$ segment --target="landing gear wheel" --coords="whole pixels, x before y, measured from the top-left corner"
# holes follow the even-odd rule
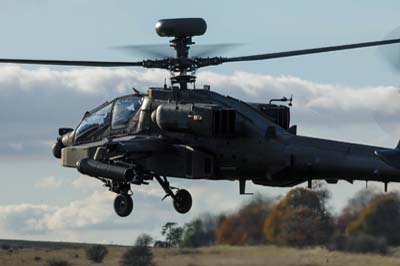
[[[182,214],[186,213],[191,209],[192,203],[192,199],[191,195],[187,190],[181,189],[177,191],[173,198],[173,205],[176,211]]]
[[[114,209],[117,214],[121,217],[126,217],[132,212],[133,208],[133,201],[130,195],[123,193],[124,194],[120,194],[115,198],[114,203]]]

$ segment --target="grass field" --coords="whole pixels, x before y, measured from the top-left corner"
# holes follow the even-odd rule
[[[351,266],[360,265],[365,266],[374,265],[400,265],[400,258],[396,256],[360,255],[337,252],[330,252],[323,248],[301,249],[286,248],[273,246],[241,247],[218,246],[214,247],[193,249],[154,249],[155,264],[159,266],[198,266],[202,265],[235,266],[244,265],[248,266],[257,265],[306,266],[330,265]],[[84,246],[67,246],[62,248],[36,247],[7,250],[0,250],[0,266],[29,266],[34,265],[43,266],[47,265],[47,260],[54,259],[63,259],[68,261],[72,266],[95,265],[119,265],[119,261],[123,253],[128,247],[108,246],[109,252],[103,263],[99,264],[92,263],[86,259]]]

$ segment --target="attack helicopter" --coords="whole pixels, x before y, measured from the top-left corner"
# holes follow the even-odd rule
[[[290,125],[290,109],[285,103],[291,104],[291,99],[286,98],[278,99],[282,104],[270,102],[250,103],[211,91],[209,86],[195,88],[195,71],[201,68],[233,62],[264,60],[400,43],[400,39],[395,39],[318,48],[234,57],[212,57],[190,56],[189,51],[194,42],[192,37],[204,35],[208,24],[201,18],[160,19],[155,26],[158,36],[172,38],[168,44],[175,50],[176,56],[132,62],[44,60],[18,59],[0,59],[0,63],[36,64],[99,67],[138,67],[163,69],[171,72],[171,86],[152,87],[144,94],[136,90],[131,94],[111,100],[86,113],[76,128],[59,128],[56,142],[52,148],[53,155],[62,161],[62,166],[76,168],[81,174],[96,178],[117,195],[114,201],[115,212],[122,217],[128,216],[133,210],[132,185],[145,185],[152,181],[157,181],[165,192],[164,198],[171,197],[176,212],[187,213],[192,207],[192,196],[186,189],[172,187],[167,177],[191,179],[226,180],[238,181],[240,194],[246,194],[246,182],[250,181],[257,185],[277,187],[290,187],[306,182],[310,188],[313,179],[325,180],[329,183],[336,183],[341,179],[351,183],[356,180],[384,181],[386,191],[388,182],[400,182],[400,142],[395,149],[356,144],[297,135],[297,125]]]

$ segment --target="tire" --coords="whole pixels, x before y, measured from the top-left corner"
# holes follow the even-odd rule
[[[173,205],[176,211],[179,213],[183,214],[189,212],[192,206],[192,199],[191,195],[187,190],[181,189],[182,190],[178,190],[174,196],[173,203]]]
[[[120,194],[115,198],[114,203],[114,209],[118,216],[119,215],[121,217],[125,217],[129,216],[133,209],[133,201],[131,197],[127,194]]]

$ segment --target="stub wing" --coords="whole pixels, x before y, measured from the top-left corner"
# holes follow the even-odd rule
[[[171,147],[172,143],[168,140],[163,138],[157,137],[134,137],[132,138],[126,138],[116,139],[109,143],[107,146],[115,151],[129,155],[137,153],[162,152],[167,152]]]

